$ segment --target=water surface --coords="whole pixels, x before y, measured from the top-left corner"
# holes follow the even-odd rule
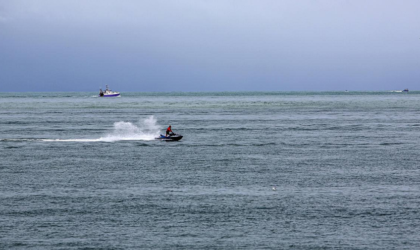
[[[263,92],[221,93],[122,93],[121,98],[97,98],[95,93],[0,93],[0,242],[0,248],[32,249],[235,249],[420,249],[420,243],[420,173],[418,161],[420,157],[420,93],[358,92]],[[180,142],[165,142],[154,140],[169,125],[184,137]]]

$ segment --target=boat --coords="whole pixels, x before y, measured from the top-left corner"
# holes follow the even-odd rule
[[[120,96],[120,93],[119,92],[115,92],[109,89],[108,86],[109,85],[106,85],[106,89],[104,92],[101,88],[100,90],[99,97],[116,97]]]
[[[401,93],[406,92],[407,93],[410,91],[407,89],[403,89],[405,90],[394,90],[389,92],[397,93]]]
[[[182,139],[183,137],[182,135],[178,134],[171,134],[167,136],[160,134],[160,136],[154,139],[156,139],[164,141],[178,141]]]

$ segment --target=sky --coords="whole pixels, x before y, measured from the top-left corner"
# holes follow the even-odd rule
[[[49,91],[97,91],[107,84],[115,91],[157,92],[238,91],[336,91],[351,90],[366,91],[399,90],[407,88],[420,91],[420,0],[217,0],[123,0],[0,0],[0,92]]]

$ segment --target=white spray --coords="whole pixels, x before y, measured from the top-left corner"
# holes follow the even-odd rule
[[[130,122],[126,122],[122,121],[114,123],[114,127],[112,132],[98,139],[45,139],[42,141],[68,141],[91,142],[97,142],[104,141],[109,142],[127,140],[154,140],[158,135],[159,137],[160,128],[154,116],[150,116],[150,117],[144,120],[139,120],[138,124],[134,124]]]
[[[133,140],[153,140],[159,135],[160,127],[156,124],[157,122],[154,116],[150,116],[150,117],[142,121],[140,120],[137,125],[130,122],[126,122],[122,121],[114,123],[114,131],[104,137],[101,137],[100,140],[105,141]]]

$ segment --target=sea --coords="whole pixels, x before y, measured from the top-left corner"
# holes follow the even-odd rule
[[[420,249],[420,90],[407,93],[383,92],[344,92],[299,92],[123,93],[119,98],[99,98],[96,93],[0,93],[0,249]],[[182,140],[174,142],[155,140],[170,124],[175,133],[183,135]]]

